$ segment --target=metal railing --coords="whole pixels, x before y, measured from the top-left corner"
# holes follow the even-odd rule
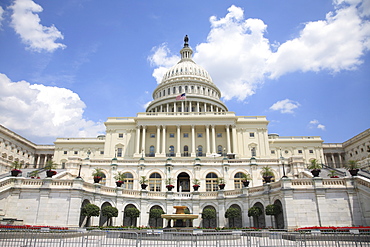
[[[17,247],[21,246],[28,247],[87,247],[110,247],[119,246],[132,247],[160,247],[164,246],[193,247],[220,247],[225,246],[238,247],[242,246],[249,247],[270,247],[274,246],[295,247],[300,246],[309,247],[320,246],[324,247],[355,246],[357,247],[370,246],[370,232],[353,231],[343,232],[298,232],[276,231],[259,231],[237,230],[212,231],[196,229],[192,229],[177,231],[172,229],[156,230],[158,229],[140,230],[97,230],[87,231],[83,230],[67,231],[52,231],[48,229],[42,229],[39,231],[30,230],[24,231],[0,231],[0,246],[5,247]]]

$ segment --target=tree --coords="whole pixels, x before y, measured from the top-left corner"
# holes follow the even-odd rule
[[[261,208],[256,206],[254,206],[248,209],[248,217],[252,217],[251,216],[255,219],[255,224],[256,222],[255,226],[259,227],[259,218],[262,214],[263,212]]]
[[[159,224],[158,220],[163,218],[160,216],[165,213],[164,212],[161,208],[152,208],[149,213],[149,216],[151,220],[150,222],[153,223],[149,225],[155,227],[161,227],[162,225],[163,224]]]
[[[83,216],[87,216],[87,221],[85,222],[89,222],[91,217],[93,216],[97,216],[96,217],[100,215],[100,209],[97,205],[89,203],[88,203],[81,209],[81,213]]]
[[[238,208],[232,207],[231,207],[227,209],[225,213],[225,218],[228,218],[230,220],[229,225],[229,227],[235,227],[234,221],[236,217],[237,218],[241,216],[241,212]]]
[[[140,216],[140,212],[137,208],[133,207],[129,208],[127,208],[124,213],[126,217],[130,218],[130,226],[133,226],[134,219],[139,217]]]
[[[210,229],[211,225],[211,220],[216,218],[216,210],[211,208],[205,208],[202,213],[202,218],[206,220],[205,222],[208,222],[208,226]]]
[[[103,216],[107,217],[108,221],[107,219],[107,224],[108,226],[112,225],[111,218],[113,217],[117,217],[118,215],[118,209],[115,207],[110,206],[106,206],[102,208],[101,212]]]

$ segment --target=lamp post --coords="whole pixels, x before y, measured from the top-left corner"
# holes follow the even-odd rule
[[[282,156],[280,157],[283,169],[283,174],[282,178],[287,178],[286,173],[285,175],[285,170],[284,157]]]

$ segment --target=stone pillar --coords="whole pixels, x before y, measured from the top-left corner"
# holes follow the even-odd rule
[[[232,128],[232,152],[236,155],[238,153],[237,142],[236,127],[236,125],[233,125]]]
[[[206,155],[209,155],[210,153],[210,140],[209,129],[209,125],[204,126],[206,127]]]
[[[156,157],[159,153],[160,155],[160,125],[155,126],[157,127],[157,134],[156,136],[157,140],[156,155]]]
[[[140,153],[140,127],[138,124],[136,127],[136,148],[135,152],[138,156]]]
[[[212,135],[212,153],[217,153],[216,151],[216,147],[215,132],[215,125],[211,125]]]
[[[165,157],[166,153],[166,126],[164,125],[162,125],[162,153]]]
[[[140,150],[144,152],[144,154],[146,153],[145,148],[146,143],[145,145],[146,137],[146,130],[147,126],[143,126],[142,137],[142,150]]]
[[[197,102],[197,106],[195,107],[197,107],[196,111],[199,112],[200,112],[199,107],[199,102]]]
[[[195,145],[196,147],[195,140],[195,126],[193,125],[191,125],[191,134],[192,142],[191,153],[191,157],[195,157],[196,155],[196,149]]]
[[[177,125],[177,145],[176,152],[177,150],[176,155],[176,157],[181,157],[181,147],[180,138],[181,140],[180,135],[181,135],[180,130],[180,125]]]
[[[226,126],[226,131],[227,145],[227,153],[231,153],[230,138],[230,132],[229,127],[231,126],[227,125]]]

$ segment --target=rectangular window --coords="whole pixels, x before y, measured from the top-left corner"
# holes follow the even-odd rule
[[[155,138],[155,134],[153,133],[151,133],[150,136],[150,138]]]
[[[301,154],[302,154],[302,150],[298,150],[298,153]]]
[[[275,150],[271,150],[271,154],[275,154]]]
[[[203,137],[202,133],[198,133],[197,136],[198,138],[202,138]]]
[[[170,133],[169,136],[170,138],[174,138],[175,136],[175,134],[174,133]]]
[[[183,136],[184,138],[188,138],[189,136],[189,134],[188,133],[184,133]]]
[[[220,138],[222,137],[222,133],[217,133],[217,137]]]
[[[119,133],[119,138],[123,138],[123,133]]]
[[[309,150],[309,153],[312,154],[313,154],[313,150]]]
[[[254,132],[250,132],[249,134],[251,138],[255,137],[255,133]]]
[[[64,151],[65,156],[67,153],[67,151]]]
[[[78,151],[74,151],[74,154],[77,155],[78,153]]]
[[[103,155],[104,153],[104,151],[100,151],[100,154]]]
[[[122,157],[122,148],[118,148],[117,151],[117,157]]]

